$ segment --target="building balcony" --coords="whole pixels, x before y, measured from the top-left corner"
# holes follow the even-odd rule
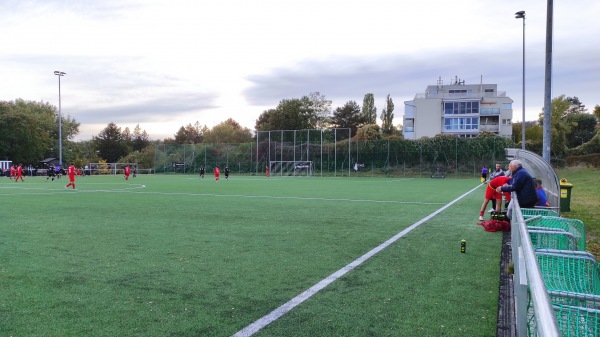
[[[483,116],[496,116],[500,115],[500,109],[498,108],[480,108],[479,113]]]
[[[479,131],[483,132],[484,131],[488,132],[492,132],[496,133],[499,132],[499,125],[495,124],[491,124],[487,125],[480,125],[479,127]]]

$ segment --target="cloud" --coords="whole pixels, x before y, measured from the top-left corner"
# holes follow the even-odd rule
[[[199,112],[216,108],[210,102],[214,100],[214,96],[209,94],[197,93],[174,93],[142,100],[138,100],[125,104],[118,104],[102,107],[98,107],[93,105],[77,106],[72,107],[71,110],[79,122],[96,124],[107,123],[110,121],[117,123],[133,124],[142,122],[149,123],[154,123],[168,121],[186,116],[191,112]]]
[[[360,104],[366,93],[373,93],[383,100],[386,95],[408,97],[424,91],[428,85],[436,84],[440,77],[446,85],[457,76],[471,84],[479,82],[482,74],[486,83],[501,83],[511,78],[505,74],[520,70],[511,68],[514,63],[507,60],[508,54],[496,54],[493,58],[477,54],[466,55],[460,51],[452,53],[438,53],[419,58],[409,55],[391,55],[369,58],[338,58],[321,61],[315,60],[307,60],[293,67],[272,69],[269,73],[251,75],[246,78],[252,85],[244,91],[247,102],[256,105],[276,105],[278,101],[284,98],[297,98],[315,91],[319,91],[331,99],[355,100]]]

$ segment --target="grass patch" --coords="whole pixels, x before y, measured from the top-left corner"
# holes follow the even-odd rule
[[[566,178],[573,186],[571,199],[570,212],[562,212],[562,216],[578,219],[584,222],[586,229],[586,249],[595,255],[597,259],[600,259],[600,184],[599,180],[600,174],[600,170],[594,168],[575,167],[562,169],[557,171],[559,178]]]
[[[480,183],[475,179],[298,178],[233,177],[230,181],[201,180],[196,176],[142,176],[126,182],[120,176],[78,178],[76,191],[64,190],[64,181],[50,182],[42,178],[27,178],[23,184],[5,180],[0,181],[0,234],[0,331],[7,335],[98,336],[150,336],[183,335],[230,336]],[[495,328],[501,234],[487,232],[475,225],[484,189],[480,188],[340,279],[261,331],[258,335],[364,336],[465,335],[494,336]],[[460,254],[460,240],[467,239],[467,254]]]

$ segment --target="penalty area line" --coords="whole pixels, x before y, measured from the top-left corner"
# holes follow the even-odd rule
[[[422,224],[439,214],[480,187],[480,184],[434,212],[408,227],[381,244],[319,282],[266,315],[252,323],[236,333],[231,337],[247,337],[251,336],[290,311],[350,271],[357,267],[413,230]]]

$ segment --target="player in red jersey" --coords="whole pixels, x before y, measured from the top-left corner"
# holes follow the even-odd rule
[[[486,188],[485,197],[484,201],[481,208],[480,213],[479,220],[483,220],[484,212],[490,200],[495,199],[496,201],[496,211],[500,212],[502,204],[502,193],[498,193],[496,190],[497,187],[500,187],[507,183],[511,180],[511,176],[500,176],[491,180]],[[510,200],[510,194],[505,194],[508,200]]]
[[[23,175],[22,177],[23,171],[22,164],[19,164],[16,170],[16,175],[15,182],[17,182],[19,178],[23,181]]]
[[[69,178],[70,182],[64,187],[67,188],[72,185],[72,189],[75,190],[75,176],[77,172],[73,162],[71,162],[69,168],[68,166],[67,174]]]
[[[16,169],[14,165],[11,165],[10,170],[10,179],[12,179],[15,175],[16,177]]]
[[[125,179],[128,180],[131,170],[130,166],[128,164],[126,167],[125,165],[124,171]]]
[[[214,170],[215,181],[217,182],[219,181],[220,171],[219,167],[217,165],[214,169]]]

